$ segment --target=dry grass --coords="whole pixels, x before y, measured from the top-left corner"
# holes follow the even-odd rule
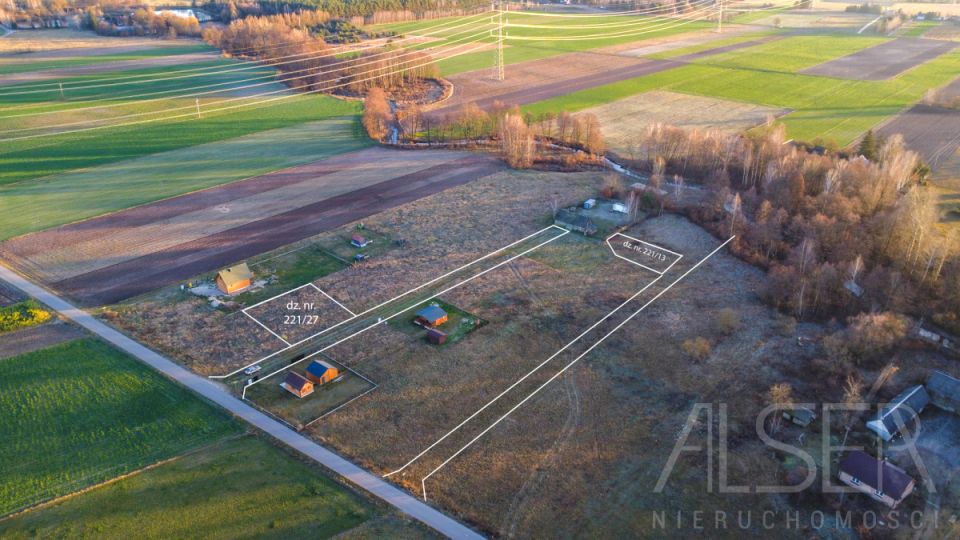
[[[690,129],[705,129],[714,128],[731,133],[741,132],[763,123],[770,116],[780,116],[789,110],[711,98],[695,96],[665,91],[651,91],[589,109],[585,111],[596,114],[601,124],[605,140],[610,149],[625,155],[635,151],[645,131],[651,124],[662,123]]]
[[[95,51],[99,49],[106,49],[112,52],[118,48],[123,48],[128,50],[132,47],[145,48],[152,47],[169,46],[171,43],[153,39],[108,37],[99,35],[86,31],[78,31],[65,29],[55,30],[29,30],[17,31],[10,35],[0,38],[0,53],[19,53],[49,51],[63,49],[69,50],[71,56],[79,56],[92,52],[96,54],[103,51]]]

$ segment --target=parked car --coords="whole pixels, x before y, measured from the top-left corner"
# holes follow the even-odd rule
[[[252,375],[257,373],[261,370],[261,366],[259,364],[257,365],[253,365],[246,368],[243,372],[244,375]]]

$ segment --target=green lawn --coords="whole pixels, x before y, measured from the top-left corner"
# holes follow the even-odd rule
[[[638,17],[606,16],[583,18],[568,18],[542,17],[529,14],[512,13],[506,16],[508,34],[512,39],[508,39],[504,51],[504,62],[509,64],[539,59],[566,53],[593,49],[663,37],[713,27],[712,23],[701,21],[682,22],[677,20],[653,17]],[[448,75],[492,67],[494,59],[494,51],[486,50],[464,54],[438,62],[441,72]],[[369,28],[380,31],[391,30],[404,35],[414,35],[440,23],[467,20],[467,18],[448,18],[393,24],[377,25]],[[488,24],[489,18],[475,17],[476,27],[465,27],[430,35],[449,40],[451,35],[453,40],[464,39],[454,45],[470,42],[473,38],[465,39],[484,28],[493,29],[494,25]],[[529,40],[520,38],[555,37],[572,38],[598,33],[597,28],[578,28],[576,27],[603,24],[628,24],[634,26],[618,26],[605,29],[615,36],[610,37],[556,41]],[[432,41],[418,48],[436,47],[442,41]],[[494,43],[494,38],[488,37],[484,41]],[[526,28],[532,25],[547,28]],[[457,50],[468,50],[471,45]]]
[[[914,21],[908,24],[907,28],[900,32],[898,36],[905,37],[914,37],[918,38],[923,36],[928,31],[932,28],[942,24],[937,21]]]
[[[0,538],[130,538],[133,530],[136,538],[327,538],[377,517],[378,510],[310,467],[254,436],[245,436],[239,439],[228,439],[142,473],[99,488],[90,492],[0,523]]]
[[[68,57],[46,60],[28,60],[16,55],[0,58],[0,75],[92,65],[110,62],[127,61],[163,56],[169,56],[200,52],[212,52],[216,50],[205,44],[184,44],[186,45],[162,47],[121,53],[108,53],[97,55]]]
[[[647,76],[602,86],[529,105],[523,109],[534,113],[563,110],[576,111],[621,99],[654,89],[661,89],[790,109],[794,111],[780,119],[787,127],[789,136],[800,141],[824,137],[845,145],[855,140],[864,132],[919,100],[928,89],[947,84],[960,73],[960,50],[952,51],[887,81],[857,81],[805,75],[789,71],[815,62],[828,60],[831,52],[840,52],[864,45],[872,38],[850,37],[851,45],[826,44],[818,48],[821,54],[794,59],[788,42],[803,39],[798,37],[744,49],[725,59],[708,58],[703,61]],[[782,64],[764,54],[755,55],[754,66],[749,65],[750,52],[757,49],[782,56]],[[834,35],[831,41],[843,39]]]
[[[0,460],[4,467],[0,478],[0,515],[107,480],[241,431],[239,425],[190,393],[108,345],[93,339],[82,339],[4,360],[0,364]],[[132,502],[147,506],[148,501],[136,497]]]
[[[333,118],[317,122],[297,123],[307,118],[294,116],[295,109],[290,109],[283,119],[254,109],[246,114],[249,123],[242,124],[247,129],[260,131],[251,135],[152,155],[93,168],[0,186],[0,240],[95,216],[295,165],[313,161],[371,144],[358,133],[356,117]],[[333,105],[330,112],[341,112],[343,102],[324,97],[307,96],[286,107],[298,106],[304,116],[321,114],[308,110],[310,105]],[[273,124],[298,124],[291,127],[263,131]],[[232,126],[224,120],[221,133],[228,132]],[[168,144],[184,142],[174,140],[175,131],[169,135]],[[157,151],[164,147],[163,141],[154,141]],[[161,133],[155,133],[158,138],[166,139]]]

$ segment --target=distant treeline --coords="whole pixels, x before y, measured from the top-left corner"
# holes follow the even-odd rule
[[[304,0],[289,2],[257,1],[253,2],[239,2],[231,0],[215,0],[202,5],[203,9],[225,22],[247,16],[285,14],[307,11],[316,11],[326,13],[330,18],[349,19],[355,24],[375,24],[470,14],[488,10],[491,4],[484,0]]]

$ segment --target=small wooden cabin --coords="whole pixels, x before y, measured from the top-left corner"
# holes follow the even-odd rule
[[[431,344],[440,345],[444,344],[447,340],[447,334],[435,328],[429,328],[427,331],[426,338]]]
[[[299,398],[302,398],[314,392],[314,384],[308,379],[296,372],[292,371],[287,374],[285,380],[279,385]]]
[[[428,305],[417,312],[415,318],[415,322],[424,326],[431,328],[437,327],[448,321],[448,314],[441,308],[437,305]]]
[[[217,274],[215,281],[218,289],[227,294],[232,294],[244,290],[252,285],[253,274],[245,262],[223,270]]]
[[[361,235],[354,235],[351,240],[351,245],[358,248],[362,248],[366,247],[369,243],[368,239]]]
[[[327,362],[315,360],[308,367],[306,371],[306,377],[316,385],[322,385],[334,380],[339,376],[339,370]]]

